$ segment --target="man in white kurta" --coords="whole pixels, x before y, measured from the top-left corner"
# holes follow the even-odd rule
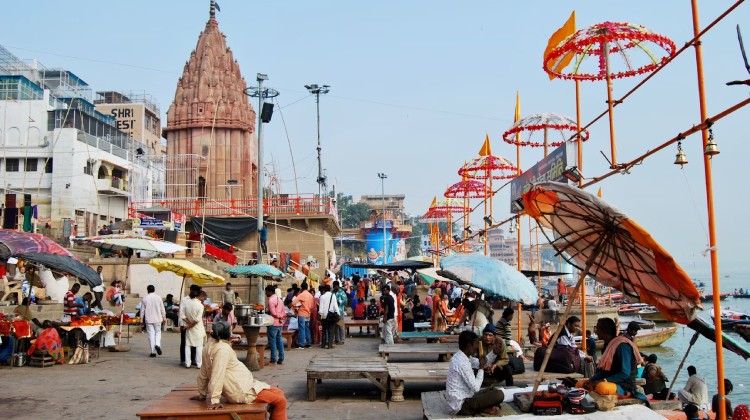
[[[202,353],[204,344],[206,337],[206,331],[202,319],[204,312],[203,302],[207,296],[206,293],[201,291],[198,296],[186,302],[184,310],[184,319],[186,326],[186,344],[184,352],[185,360],[185,364],[187,368],[191,368],[190,352],[191,347],[194,347],[196,352],[196,366],[200,369],[202,362]]]
[[[156,357],[156,354],[162,355],[161,344],[161,328],[166,316],[166,312],[161,297],[156,294],[154,285],[148,285],[147,290],[148,294],[142,299],[141,306],[141,319],[146,328],[150,347],[150,357]]]
[[[227,403],[243,404],[258,403],[268,403],[271,407],[271,420],[283,420],[287,419],[286,410],[287,402],[283,391],[264,382],[255,380],[252,374],[244,364],[239,361],[228,339],[231,333],[231,326],[223,320],[213,324],[212,338],[203,355],[203,363],[197,381],[199,395],[190,398],[196,400],[207,401],[209,409],[222,408],[221,400],[222,396]]]

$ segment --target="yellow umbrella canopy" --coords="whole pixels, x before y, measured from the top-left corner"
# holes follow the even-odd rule
[[[191,278],[196,284],[203,285],[212,283],[221,285],[225,283],[225,279],[221,276],[205,269],[189,261],[178,259],[171,259],[157,258],[151,260],[149,264],[158,270],[158,272],[169,271],[173,272],[185,278]]]

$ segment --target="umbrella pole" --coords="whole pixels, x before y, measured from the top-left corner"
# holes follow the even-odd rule
[[[564,320],[567,319],[570,314],[572,307],[573,299],[569,299],[566,308],[565,312],[555,332],[547,345],[547,348],[544,359],[539,372],[537,374],[532,392],[532,399],[535,396],[546,368],[548,362],[553,348],[564,326]],[[578,295],[582,283],[598,256],[607,236],[603,236],[593,252],[587,261],[585,269],[580,274],[574,290],[572,296]]]
[[[668,399],[671,392],[679,374],[679,373],[683,367],[686,360],[690,352],[692,347],[695,343],[699,337],[700,333],[696,331],[691,339],[688,347],[684,356],[681,361],[680,365],[676,371],[672,381],[664,399]]]

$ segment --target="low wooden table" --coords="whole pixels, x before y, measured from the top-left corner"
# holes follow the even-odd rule
[[[381,357],[347,357],[323,355],[319,355],[312,358],[306,370],[307,374],[307,383],[308,401],[316,401],[316,383],[325,379],[367,379],[377,387],[381,392],[381,401],[386,401],[387,388],[388,382],[388,371],[386,362]]]
[[[438,362],[442,362],[450,360],[451,355],[455,353],[458,349],[453,343],[410,343],[408,344],[402,343],[400,344],[380,344],[378,350],[381,357],[388,361],[389,355],[394,354],[407,355],[438,355]]]
[[[360,334],[362,334],[362,327],[367,327],[367,334],[370,335],[370,327],[374,327],[375,337],[380,337],[380,321],[376,319],[370,320],[364,320],[347,319],[345,322],[345,335],[350,338],[350,327],[360,327]]]
[[[263,403],[241,404],[233,404],[223,403],[223,408],[215,410],[209,410],[205,401],[190,400],[190,397],[197,395],[197,388],[188,384],[183,384],[160,399],[156,401],[137,414],[142,419],[204,419],[208,420],[229,419],[258,420],[267,420],[269,404]]]
[[[244,363],[250,371],[257,371],[261,369],[261,367],[258,362],[258,354],[256,348],[256,344],[259,334],[261,326],[242,325],[247,341],[248,345],[247,354]]]
[[[292,349],[293,337],[296,331],[292,331],[284,329],[283,329],[281,333],[283,338],[285,339],[287,343],[285,347],[287,351]],[[267,337],[267,331],[262,331],[260,332],[259,333],[259,337]]]
[[[391,396],[391,401],[399,402],[404,400],[403,394],[405,381],[413,381],[434,382],[443,384],[446,382],[448,370],[450,363],[388,363],[387,365],[390,382]]]

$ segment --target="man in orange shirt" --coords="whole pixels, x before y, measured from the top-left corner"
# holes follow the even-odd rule
[[[292,307],[296,309],[298,322],[298,342],[296,348],[311,348],[310,319],[314,302],[314,297],[308,290],[308,284],[304,281],[301,286],[301,291],[292,301]]]
[[[558,298],[560,303],[563,304],[564,302],[565,295],[567,294],[567,289],[566,285],[563,281],[562,278],[558,278],[557,288],[558,294]]]

